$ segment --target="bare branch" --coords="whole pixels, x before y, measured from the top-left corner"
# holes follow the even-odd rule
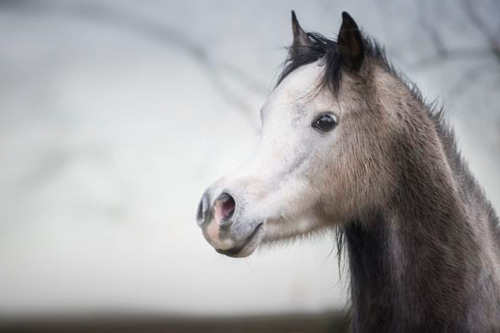
[[[445,44],[441,38],[440,34],[438,32],[435,28],[434,24],[428,21],[428,17],[427,13],[430,11],[426,7],[426,2],[423,0],[416,0],[415,3],[418,8],[417,12],[418,18],[422,28],[427,31],[434,46],[437,51],[438,56],[444,56],[447,54],[447,50]]]
[[[58,4],[57,6],[43,5],[35,1],[26,0],[20,3],[10,2],[1,5],[10,9],[35,12],[52,13],[77,16],[80,18],[95,19],[122,26],[158,40],[164,45],[171,47],[173,45],[193,58],[201,67],[209,79],[216,92],[229,104],[240,110],[243,116],[247,118],[251,125],[255,127],[255,122],[252,115],[252,110],[248,103],[233,90],[220,76],[224,72],[230,75],[233,80],[237,80],[242,85],[248,87],[257,94],[264,94],[267,90],[265,85],[261,83],[241,69],[220,60],[216,61],[203,46],[198,44],[179,31],[174,28],[145,19],[118,9],[88,3]]]
[[[495,56],[498,62],[500,62],[500,44],[498,40],[492,35],[487,27],[474,9],[471,1],[466,0],[462,0],[462,4],[464,11],[468,17],[475,26],[483,35],[490,45],[491,50]]]
[[[488,49],[456,49],[454,50],[449,50],[444,54],[436,54],[422,59],[412,64],[410,64],[408,68],[412,70],[422,70],[431,67],[439,65],[447,61],[457,59],[476,59],[487,58],[491,57],[491,51]]]

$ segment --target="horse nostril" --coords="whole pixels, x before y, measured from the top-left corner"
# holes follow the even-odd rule
[[[199,225],[203,224],[204,221],[205,223],[206,218],[206,214],[208,210],[209,206],[209,201],[208,194],[205,193],[202,197],[198,206],[196,218]]]
[[[228,221],[233,215],[235,208],[235,202],[234,198],[230,195],[226,193],[221,193],[223,194],[219,195],[216,201],[214,209],[215,209],[215,213],[216,217],[217,218],[221,221]]]

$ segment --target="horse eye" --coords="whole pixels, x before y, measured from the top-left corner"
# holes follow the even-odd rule
[[[333,129],[337,124],[336,117],[332,114],[326,113],[328,114],[323,114],[318,117],[312,124],[312,127],[322,132],[327,132]]]

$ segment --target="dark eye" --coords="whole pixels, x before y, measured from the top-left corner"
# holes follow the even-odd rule
[[[337,124],[336,118],[333,114],[327,113],[321,115],[313,121],[312,126],[314,128],[322,132],[327,132],[333,129]]]

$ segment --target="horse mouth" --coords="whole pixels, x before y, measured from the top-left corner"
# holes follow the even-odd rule
[[[256,249],[263,237],[264,233],[264,224],[262,221],[249,236],[239,245],[233,248],[226,250],[222,250],[216,249],[217,252],[224,255],[235,258],[241,258],[250,256]]]

